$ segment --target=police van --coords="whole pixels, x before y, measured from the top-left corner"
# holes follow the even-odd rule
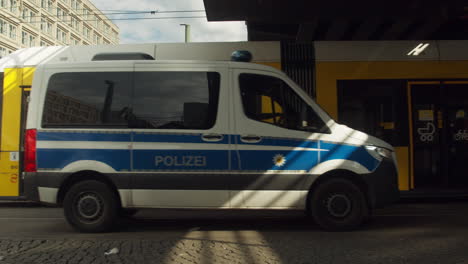
[[[79,231],[99,232],[111,229],[119,216],[139,208],[240,209],[282,209],[307,211],[319,226],[328,230],[349,230],[360,226],[370,215],[372,210],[395,201],[399,196],[394,148],[388,143],[335,122],[299,87],[282,72],[269,66],[239,61],[162,60],[154,59],[151,48],[130,52],[128,47],[113,51],[108,48],[78,47],[55,47],[44,50],[30,49],[22,52],[24,58],[39,57],[33,62],[16,63],[21,59],[10,59],[10,66],[3,66],[5,72],[11,68],[33,69],[34,73],[30,87],[29,103],[22,141],[24,146],[21,163],[25,194],[28,198],[45,204],[62,205],[68,222]],[[250,57],[240,51],[234,58]]]

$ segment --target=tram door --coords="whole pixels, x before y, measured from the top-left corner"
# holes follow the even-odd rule
[[[442,134],[443,134],[441,120],[440,82],[421,82],[410,84],[412,114],[411,118],[412,122],[412,166],[413,174],[412,181],[412,186],[417,189],[424,188],[436,188],[443,184],[443,163],[440,149],[443,141]]]
[[[446,118],[447,138],[446,144],[447,158],[447,162],[448,184],[450,188],[463,189],[468,188],[468,82],[443,82],[443,90],[445,93]]]
[[[409,82],[409,88],[412,114],[411,118],[412,126],[412,187],[416,189],[468,189],[468,82],[456,82],[442,81],[440,82]]]

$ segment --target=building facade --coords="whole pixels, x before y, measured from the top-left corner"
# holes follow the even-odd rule
[[[78,45],[119,44],[119,28],[101,11],[94,6],[91,1],[87,0],[0,0],[0,58],[20,48],[39,46],[68,45]]]

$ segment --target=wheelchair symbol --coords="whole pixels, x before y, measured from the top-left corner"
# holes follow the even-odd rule
[[[424,142],[429,141],[429,142],[434,140],[435,127],[433,123],[429,122],[427,124],[426,122],[426,127],[420,128],[417,129],[417,131],[420,136],[420,141]]]

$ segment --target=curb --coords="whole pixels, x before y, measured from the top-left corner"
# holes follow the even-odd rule
[[[0,199],[0,208],[4,208],[23,207],[43,207],[45,206],[41,204],[36,202],[30,201],[5,201],[7,200],[1,201]]]

